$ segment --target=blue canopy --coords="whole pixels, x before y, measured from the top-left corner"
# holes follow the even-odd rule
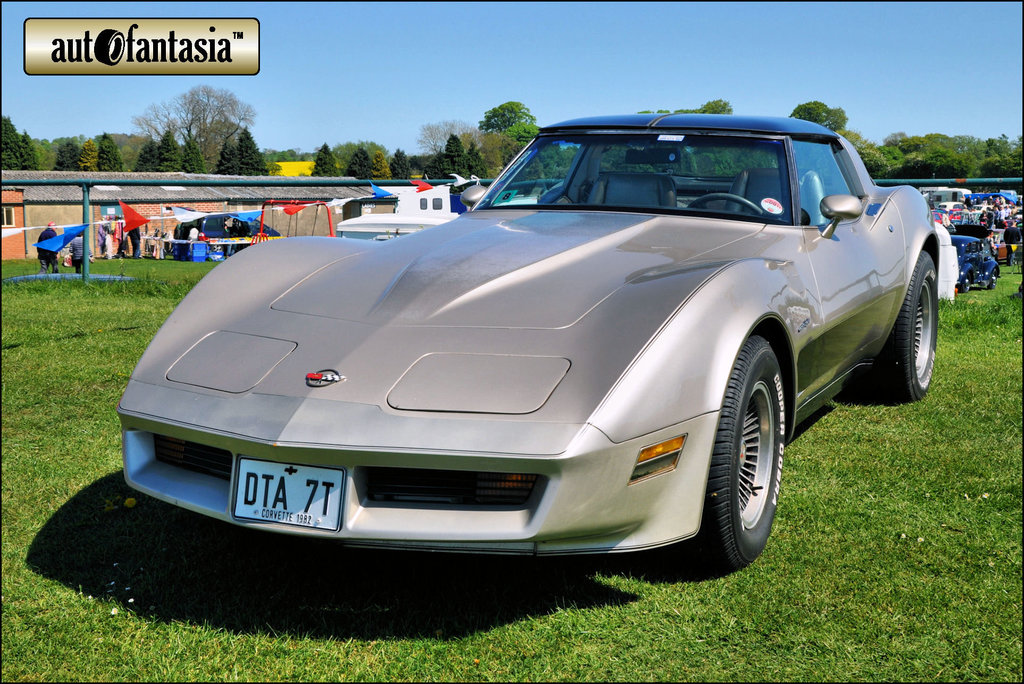
[[[966,195],[972,203],[983,201],[991,197],[998,196],[1003,198],[1013,204],[1017,204],[1018,198],[1003,192],[999,192],[995,193],[973,193]]]

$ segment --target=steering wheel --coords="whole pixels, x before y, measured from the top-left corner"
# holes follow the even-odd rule
[[[735,202],[753,210],[759,215],[764,215],[766,212],[760,207],[751,201],[744,197],[733,193],[723,192],[717,192],[700,196],[689,203],[688,207],[698,208],[708,202],[715,200],[725,200]]]

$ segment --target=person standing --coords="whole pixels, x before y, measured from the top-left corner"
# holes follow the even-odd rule
[[[1011,266],[1014,262],[1014,255],[1018,244],[1021,243],[1022,235],[1014,220],[1010,219],[1009,223],[1003,235],[1003,241],[1006,247],[1006,265]]]
[[[40,264],[40,269],[39,274],[46,274],[52,269],[52,273],[59,273],[57,252],[40,248],[36,248]],[[55,229],[55,223],[51,221],[43,231],[39,234],[38,243],[58,236]]]
[[[74,268],[76,273],[82,273],[82,265],[84,254],[84,239],[81,233],[74,237],[70,243],[71,263]]]
[[[109,227],[109,223],[103,222],[97,223],[97,246],[96,251],[100,256],[104,256],[106,253],[106,243],[107,231]]]
[[[132,229],[133,230],[128,231],[128,235],[132,250],[132,258],[137,259],[142,259],[141,250],[141,239],[139,226]]]

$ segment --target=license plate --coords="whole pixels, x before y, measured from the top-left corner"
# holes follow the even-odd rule
[[[338,531],[341,526],[341,504],[345,470],[283,463],[239,457],[237,464],[237,474],[233,516],[238,519],[280,524],[298,527]]]

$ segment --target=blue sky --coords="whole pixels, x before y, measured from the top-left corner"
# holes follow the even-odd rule
[[[1022,131],[1022,3],[843,2],[839,3],[449,2],[443,3],[229,2],[158,2],[2,2],[2,113],[35,138],[133,132],[132,117],[201,83],[228,89],[257,110],[252,132],[260,148],[316,150],[321,144],[368,140],[415,155],[421,125],[449,120],[478,124],[487,110],[508,101],[522,101],[543,125],[583,116],[698,107],[709,100],[728,99],[736,114],[788,116],[796,105],[815,99],[846,111],[850,128],[877,143],[893,132],[1017,138]],[[260,74],[253,76],[26,76],[23,70],[23,21],[31,17],[219,17],[256,17],[260,22]]]

